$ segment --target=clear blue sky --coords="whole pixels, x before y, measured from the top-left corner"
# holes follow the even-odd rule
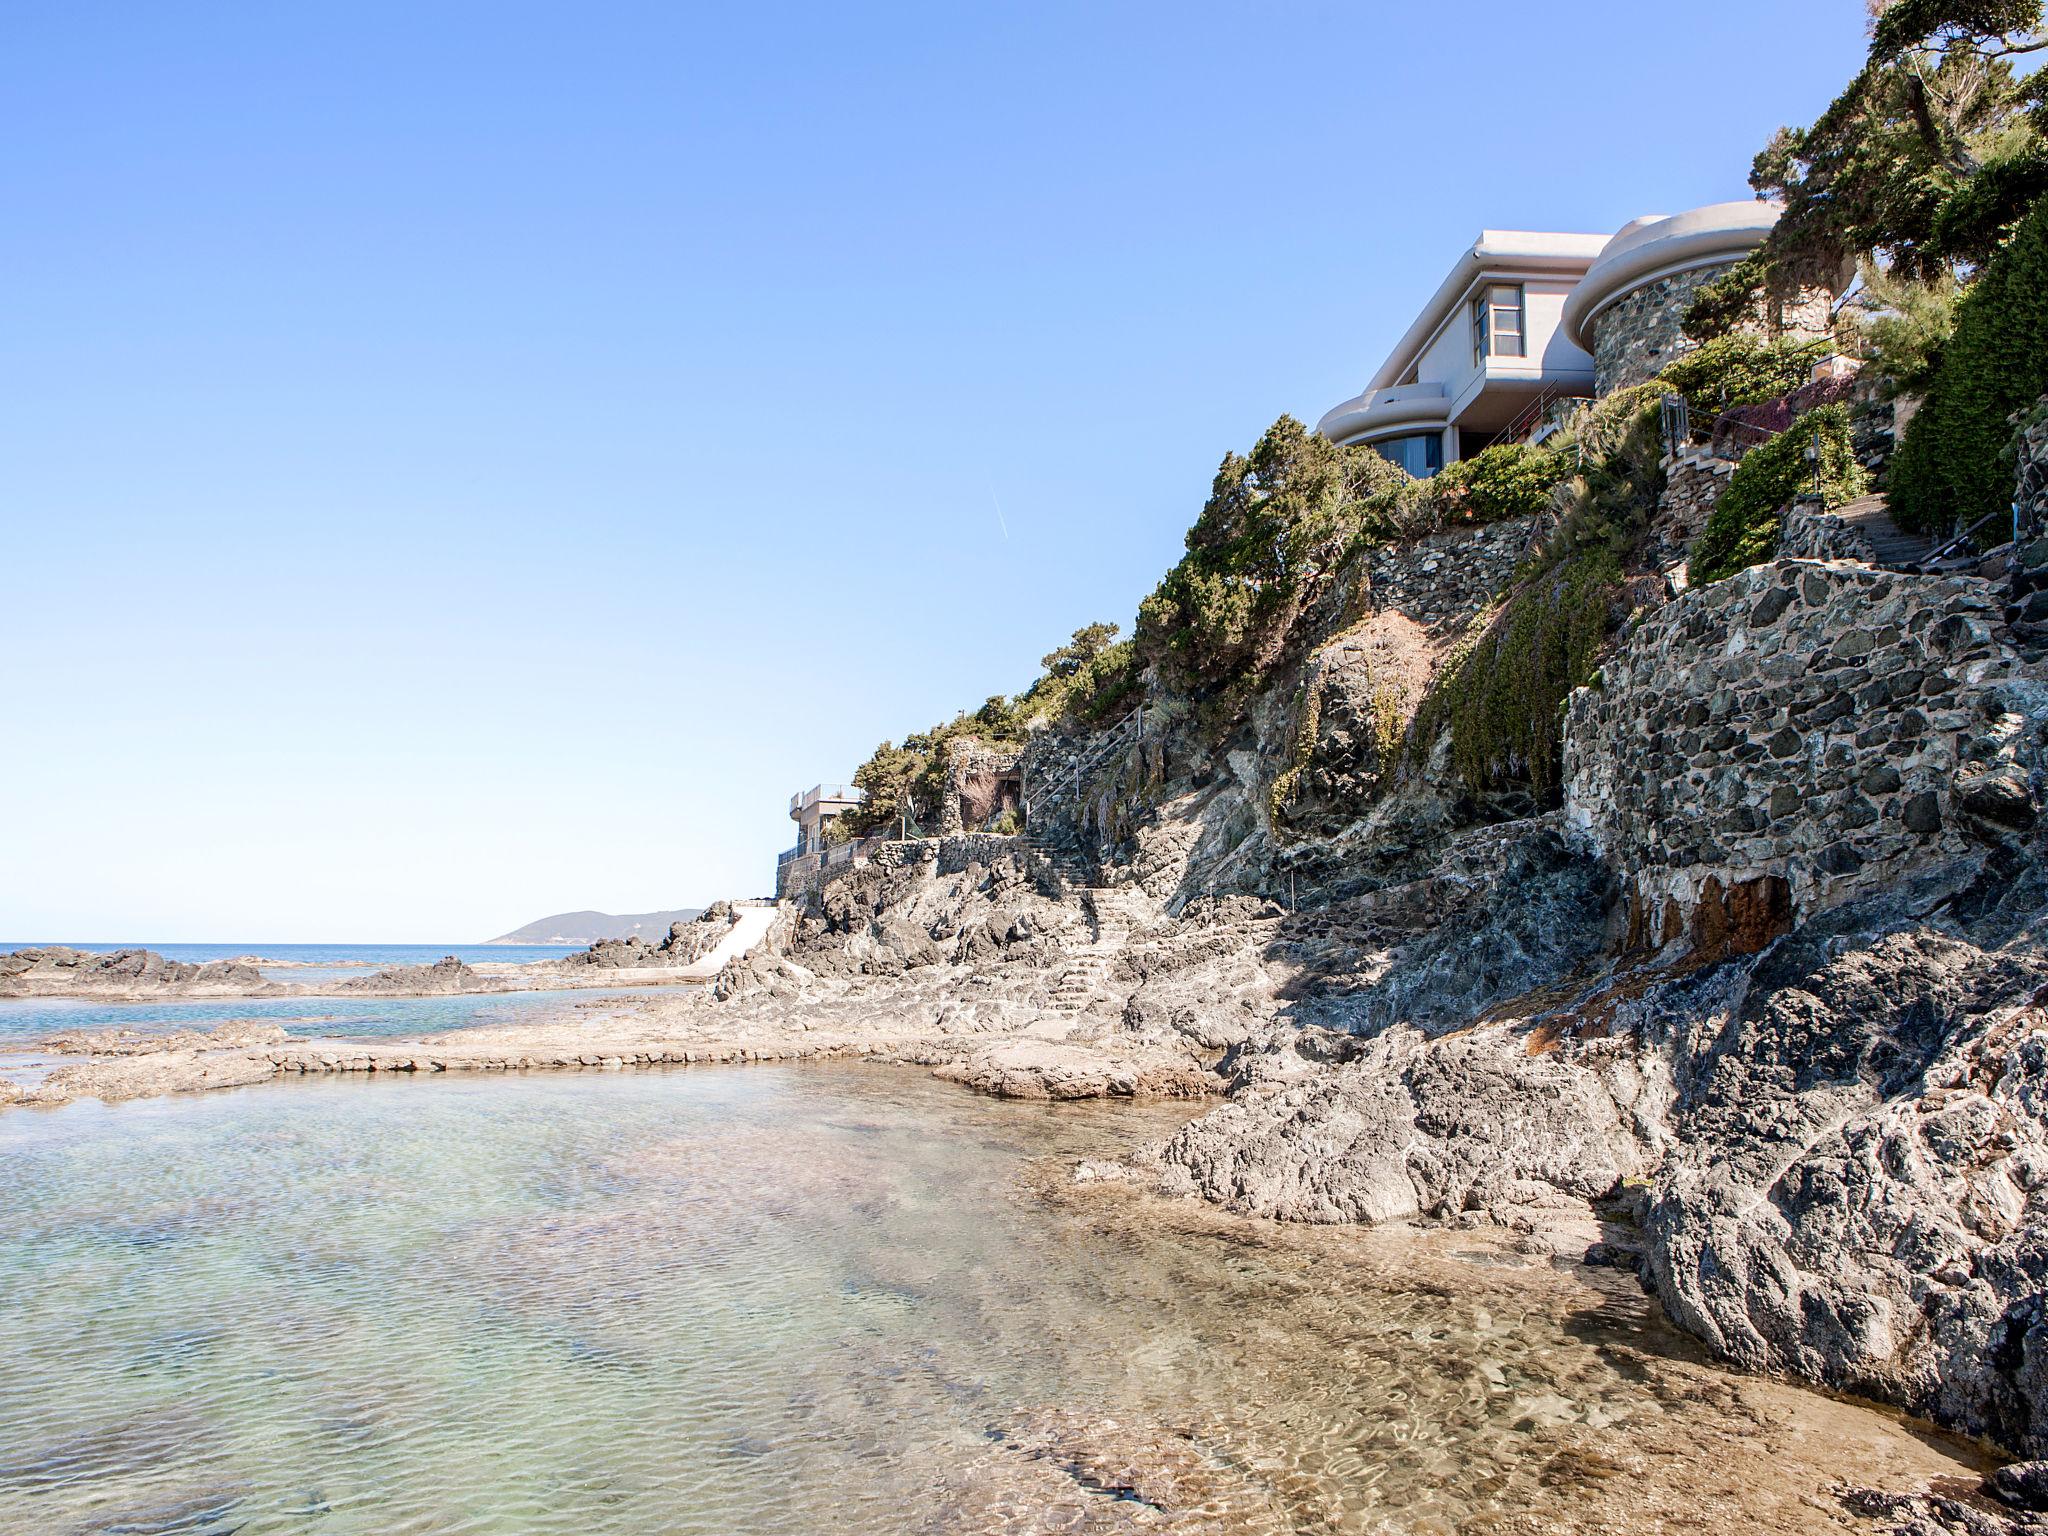
[[[1749,158],[1779,122],[1808,122],[1857,68],[1862,0],[1743,0],[1698,6],[1042,4],[844,7],[645,4],[5,4],[0,6],[0,647],[9,687],[0,738],[0,939],[474,941],[555,909],[651,909],[766,889],[793,789],[846,775],[875,745],[1031,681],[1038,657],[1084,621],[1123,621],[1177,554],[1218,459],[1286,411],[1309,421],[1359,387],[1479,227],[1610,230],[1635,215],[1743,195]]]

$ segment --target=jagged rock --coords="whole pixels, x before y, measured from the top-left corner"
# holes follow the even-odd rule
[[[198,964],[169,960],[155,951],[131,948],[103,954],[55,946],[20,950],[0,957],[0,996],[90,996],[116,998],[167,995],[249,995],[270,986],[255,967],[240,959]]]
[[[345,994],[410,995],[434,995],[472,992],[486,989],[482,975],[455,956],[447,956],[431,965],[395,967],[340,983],[332,990]]]
[[[2048,1512],[2048,1461],[2037,1460],[2013,1463],[1995,1470],[1986,1481],[1986,1490],[2004,1503],[2018,1509],[2033,1512]]]
[[[600,940],[562,962],[565,966],[619,970],[684,968],[698,962],[721,942],[739,918],[730,900],[714,902],[693,920],[673,922],[667,935],[657,945],[649,945],[637,936]]]
[[[1649,1156],[1625,1106],[1642,1091],[1628,1053],[1612,1046],[1589,1047],[1574,1057],[1530,1054],[1526,1032],[1501,1026],[1434,1042],[1406,1027],[1386,1030],[1342,1064],[1273,1095],[1241,1098],[1193,1122],[1156,1153],[1162,1188],[1172,1194],[1198,1193],[1245,1212],[1301,1222],[1376,1222],[1487,1211],[1511,1220],[1514,1210],[1561,1192],[1587,1201],[1646,1168]]]

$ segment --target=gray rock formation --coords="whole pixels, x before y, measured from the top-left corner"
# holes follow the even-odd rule
[[[731,902],[721,901],[688,919],[673,922],[664,938],[652,946],[638,936],[599,939],[581,953],[566,958],[560,963],[567,967],[614,970],[682,968],[696,963],[712,950],[727,933],[736,919]]]
[[[180,993],[240,994],[263,989],[267,983],[255,967],[240,960],[193,963],[170,960],[151,950],[130,949],[101,953],[55,946],[19,950],[0,957],[0,996],[74,995],[83,996],[172,995]]]
[[[435,995],[473,992],[493,989],[484,977],[455,956],[448,956],[431,965],[394,967],[338,983],[330,989],[337,994],[356,995]]]

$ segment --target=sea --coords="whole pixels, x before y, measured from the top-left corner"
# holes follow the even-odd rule
[[[525,1022],[576,1003],[619,994],[601,988],[427,997],[302,997],[114,1002],[92,999],[0,999],[0,1043],[29,1041],[58,1032],[114,1028],[166,1033],[182,1029],[204,1030],[231,1019],[270,1019],[294,1036],[371,1038],[436,1033],[475,1025]],[[394,966],[431,964],[451,954],[468,963],[555,960],[582,946],[487,944],[335,944],[0,941],[0,952],[56,945],[95,952],[148,948],[173,960],[198,963],[255,956],[266,980],[310,986],[333,983]]]

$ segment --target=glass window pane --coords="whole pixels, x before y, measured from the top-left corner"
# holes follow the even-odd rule
[[[1409,435],[1383,440],[1373,445],[1377,452],[1415,478],[1426,478],[1442,468],[1442,443],[1439,433]]]

